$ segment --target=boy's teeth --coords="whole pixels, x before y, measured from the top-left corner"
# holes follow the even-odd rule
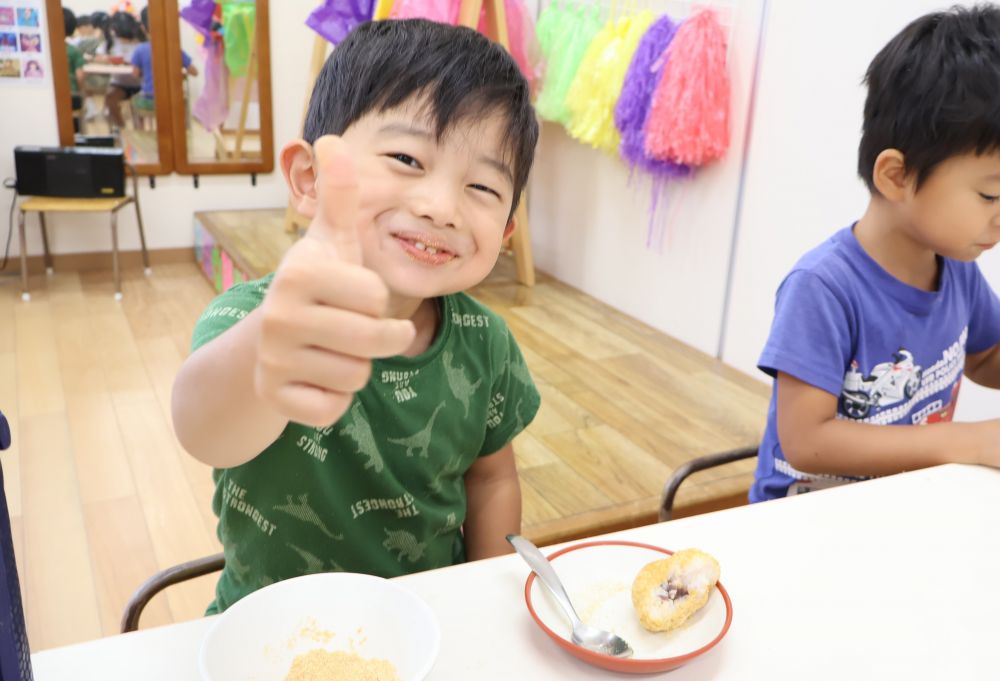
[[[429,246],[424,243],[419,241],[415,241],[414,246],[417,250],[424,251],[431,255],[435,255],[439,252],[439,248]]]

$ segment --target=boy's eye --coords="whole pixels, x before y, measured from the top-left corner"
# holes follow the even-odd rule
[[[979,194],[982,198],[988,202],[993,203],[1000,201],[1000,195],[990,195],[979,192]]]
[[[409,167],[416,169],[422,169],[421,163],[408,154],[400,153],[390,153],[392,154],[387,154],[387,156]]]
[[[470,188],[483,192],[491,194],[498,198],[502,198],[498,192],[484,185],[480,184],[471,184]]]

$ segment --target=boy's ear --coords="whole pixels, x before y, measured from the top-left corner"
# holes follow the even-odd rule
[[[506,226],[504,230],[503,236],[503,240],[506,241],[517,227],[516,214],[515,217],[511,217]]]
[[[316,191],[315,187],[317,178],[313,150],[310,144],[301,139],[295,139],[284,146],[280,152],[279,161],[288,189],[291,203],[296,210],[304,216],[311,219],[315,216],[316,200]]]
[[[505,227],[503,234],[503,240],[505,241],[508,239],[518,226],[518,216],[523,207],[519,204],[513,211]],[[524,200],[523,195],[519,197],[519,202]]]
[[[885,149],[876,158],[873,168],[873,182],[876,188],[885,199],[891,202],[899,202],[911,195],[914,178],[907,171],[904,154],[896,149]]]

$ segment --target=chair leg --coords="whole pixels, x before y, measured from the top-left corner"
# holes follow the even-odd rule
[[[47,227],[45,218],[45,214],[43,211],[39,211],[38,215],[42,238],[43,242],[44,262],[47,274],[51,275],[53,272],[53,261],[49,246],[49,243],[47,235]]]
[[[118,241],[117,218],[117,211],[111,211],[111,218],[112,254],[113,273],[115,292],[114,296],[116,300],[122,300],[119,262]]]
[[[144,269],[144,274],[148,276],[151,274],[151,267],[144,231],[144,227],[138,202],[137,199],[134,203],[137,222],[140,239]]]
[[[25,223],[25,211],[19,211],[18,227],[19,231],[21,272],[22,284],[22,300],[26,302],[30,300],[28,277],[27,250]]]

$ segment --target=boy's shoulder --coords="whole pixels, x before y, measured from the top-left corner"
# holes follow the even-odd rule
[[[844,277],[851,265],[861,261],[862,252],[853,235],[853,225],[839,230],[822,242],[801,256],[786,276],[807,272],[826,282],[838,281]]]

